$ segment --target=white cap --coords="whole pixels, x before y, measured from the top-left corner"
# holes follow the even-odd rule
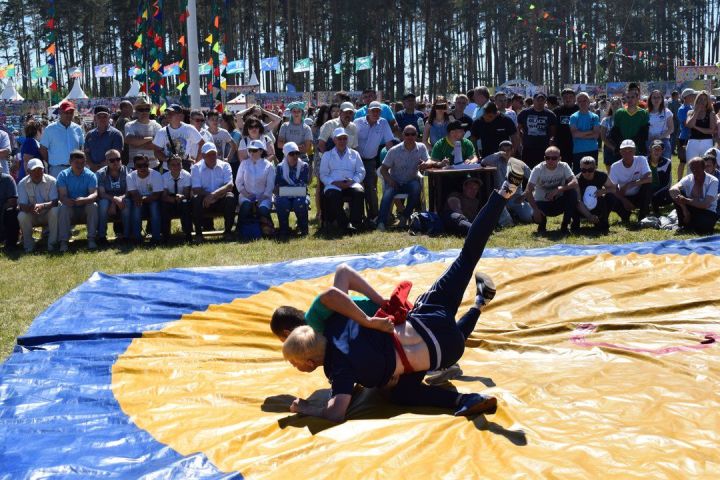
[[[336,138],[340,136],[349,136],[347,132],[344,128],[340,127],[337,127],[333,132],[333,138]]]
[[[248,149],[256,149],[265,151],[266,147],[264,142],[260,140],[252,140],[248,146]]]
[[[214,143],[204,143],[201,150],[202,154],[205,154],[211,152],[217,152],[217,148]]]
[[[694,89],[690,88],[687,88],[683,90],[681,94],[681,98],[684,99],[688,96],[692,95],[696,95],[697,93]]]
[[[44,170],[44,166],[43,162],[39,159],[37,158],[33,158],[28,162],[27,171],[31,171],[37,168],[40,168]]]
[[[355,111],[354,105],[350,102],[343,102],[340,106],[341,111]]]
[[[372,101],[368,106],[368,110],[375,109],[380,109],[382,108],[382,104],[380,102],[376,101]]]
[[[286,142],[283,147],[283,151],[284,155],[287,155],[294,152],[298,152],[299,154],[299,149],[297,144],[294,142]]]
[[[622,141],[620,146],[620,150],[628,148],[636,149],[636,146],[634,141],[630,139],[626,139]]]

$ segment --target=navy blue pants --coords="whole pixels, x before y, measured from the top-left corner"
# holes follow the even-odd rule
[[[473,278],[474,271],[490,236],[506,204],[506,200],[494,191],[488,201],[475,218],[459,255],[429,290],[418,298],[413,309],[408,315],[408,320],[427,344],[430,355],[430,369],[446,368],[457,362],[463,354],[466,340],[474,329],[481,312],[476,308],[472,308],[456,323],[455,318],[465,290]],[[434,406],[448,408],[455,408],[459,393],[437,387],[428,386],[422,383],[425,371],[401,375],[398,383],[391,393],[392,400],[403,405]]]

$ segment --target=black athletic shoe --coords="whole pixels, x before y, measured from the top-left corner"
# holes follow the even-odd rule
[[[476,414],[494,414],[497,410],[497,399],[494,397],[484,395],[476,393],[466,394],[461,396],[458,410],[453,414],[456,416],[468,416]]]
[[[490,276],[482,272],[476,272],[475,277],[477,289],[477,297],[476,302],[480,302],[486,305],[493,299],[496,294],[496,288],[494,283]]]

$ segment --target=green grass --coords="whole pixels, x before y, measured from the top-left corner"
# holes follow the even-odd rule
[[[306,238],[293,239],[286,244],[264,239],[247,245],[211,239],[201,246],[174,245],[157,248],[120,249],[114,248],[93,252],[85,251],[85,240],[75,240],[68,254],[48,255],[42,250],[32,255],[18,254],[10,257],[0,254],[0,271],[2,275],[0,283],[0,360],[5,358],[13,349],[17,337],[24,333],[34,318],[56,300],[86,280],[93,272],[124,273],[158,271],[179,267],[248,265],[319,256],[355,254],[394,250],[414,245],[421,245],[433,251],[460,247],[462,239],[451,237],[430,238],[425,236],[416,237],[397,231],[363,233],[352,237],[334,238],[313,235],[316,226],[311,223],[311,235]],[[549,246],[558,243],[585,244],[613,244],[670,239],[683,239],[692,237],[659,230],[629,230],[618,224],[619,218],[612,213],[610,234],[601,236],[583,234],[564,237],[556,234],[560,217],[549,219],[547,236],[536,236],[534,225],[524,225],[497,231],[490,239],[489,246],[507,248],[528,248]]]

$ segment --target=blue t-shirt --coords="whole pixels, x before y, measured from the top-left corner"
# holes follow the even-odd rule
[[[422,112],[416,110],[412,113],[409,113],[404,110],[400,110],[395,116],[398,124],[398,128],[401,132],[406,126],[411,125],[418,129],[420,128],[418,121],[422,119],[424,124],[424,116]]]
[[[29,155],[33,158],[41,158],[40,153],[39,146],[39,142],[34,138],[26,138],[22,145],[20,153],[21,153],[21,161],[19,165],[20,166],[18,176],[19,179],[23,179],[26,174],[24,166],[24,155]]]
[[[327,340],[327,344],[324,362],[324,371],[331,384],[332,396],[340,394],[351,394],[356,383],[369,388],[383,386],[388,382],[395,370],[395,352],[391,335],[380,331],[363,327],[350,319],[335,313],[326,323],[324,334]]]
[[[381,118],[383,118],[390,123],[396,120],[392,110],[389,106],[383,103],[381,106]],[[363,117],[367,116],[367,106],[364,106],[356,111],[354,118],[356,120]]]
[[[75,199],[82,197],[87,197],[90,193],[90,189],[97,189],[97,177],[91,170],[86,167],[80,175],[75,175],[71,167],[61,171],[57,178],[57,187],[66,189],[68,193],[68,198]]]
[[[685,140],[690,139],[690,131],[685,125],[689,112],[694,108],[689,105],[684,104],[678,109],[677,116],[680,125],[680,129],[679,138]]]
[[[570,127],[578,130],[582,132],[592,131],[595,127],[600,125],[599,116],[592,112],[583,113],[579,111],[577,111],[570,116]],[[598,143],[597,139],[585,138],[573,138],[573,153],[593,152],[598,150]]]

